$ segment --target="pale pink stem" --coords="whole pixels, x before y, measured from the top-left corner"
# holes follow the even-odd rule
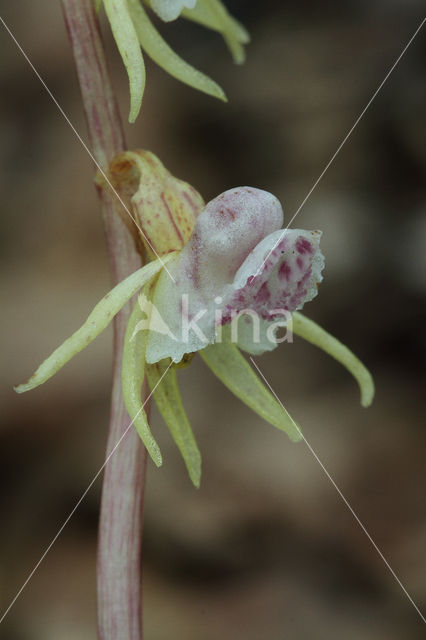
[[[98,631],[100,640],[140,640],[142,636],[141,609],[141,552],[143,497],[145,476],[146,452],[135,430],[130,428],[106,466],[104,475],[99,532],[98,561]],[[92,149],[97,161],[104,171],[113,156],[125,149],[125,144],[119,112],[110,84],[98,21],[93,8],[93,0],[62,0],[63,10],[79,79]],[[142,262],[130,233],[121,218],[122,206],[113,192],[103,189],[100,193],[110,265],[114,284],[139,267]],[[123,402],[121,388],[121,364],[124,335],[129,315],[129,305],[125,306],[114,320],[114,354],[111,411],[107,453],[111,452],[131,423]]]

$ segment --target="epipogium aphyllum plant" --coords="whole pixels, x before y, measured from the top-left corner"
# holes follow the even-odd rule
[[[100,40],[92,28],[98,26],[89,0],[62,0],[80,81],[92,143],[99,168],[96,181],[104,207],[110,253],[117,284],[94,308],[83,325],[44,361],[27,382],[15,387],[19,393],[33,389],[48,380],[69,360],[88,345],[115,318],[124,318],[122,310],[133,299],[126,330],[116,332],[114,379],[121,377],[121,397],[134,427],[155,464],[161,466],[163,457],[149,425],[146,407],[146,382],[183,458],[193,484],[198,488],[201,478],[201,456],[180,396],[177,379],[180,366],[188,366],[197,353],[209,368],[241,400],[266,421],[285,432],[293,442],[302,439],[302,431],[265,386],[241,352],[256,355],[275,349],[280,342],[290,342],[293,332],[329,353],[351,372],[360,386],[362,406],[369,406],[375,393],[371,376],[359,360],[335,338],[299,312],[301,308],[317,295],[325,262],[319,246],[322,232],[283,228],[283,213],[279,201],[271,194],[253,187],[238,187],[227,191],[205,204],[201,195],[189,184],[174,177],[151,151],[125,151],[123,142],[113,142],[120,134],[120,125],[108,81]],[[95,3],[97,12],[104,8],[129,77],[130,93],[130,122],[135,120],[140,110],[145,84],[145,71],[142,50],[169,73],[186,84],[223,100],[225,94],[215,82],[186,63],[166,44],[150,20],[149,9],[166,22],[181,15],[222,34],[236,63],[243,63],[248,34],[218,0],[152,0],[144,5],[138,0],[105,0]],[[123,621],[126,602],[115,616],[100,616],[99,631],[101,638],[138,638],[142,634],[138,619]],[[123,596],[119,578],[115,581],[100,562],[99,606],[113,609]],[[120,233],[130,233],[132,247],[120,256]],[[114,505],[120,501],[121,486],[109,486]],[[142,530],[133,528],[128,542],[137,544]],[[135,254],[143,265],[121,279],[117,277],[135,266]],[[134,614],[129,606],[127,616],[139,616],[137,606]],[[106,511],[104,526],[114,517]],[[108,562],[120,564],[120,557],[111,557]],[[139,584],[129,585],[139,595]],[[96,77],[99,60],[103,71]],[[118,419],[112,410],[112,424]],[[137,581],[138,570],[130,575]],[[120,446],[113,454],[120,457]],[[285,336],[277,335],[285,327]]]

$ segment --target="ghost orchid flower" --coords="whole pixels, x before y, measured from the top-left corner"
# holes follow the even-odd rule
[[[103,4],[113,35],[129,76],[130,94],[130,108],[129,121],[134,122],[140,110],[145,84],[145,67],[141,48],[153,61],[178,80],[192,87],[222,100],[226,100],[223,90],[211,79],[187,63],[170,48],[153,25],[141,0],[97,0],[97,9]],[[206,27],[221,33],[236,63],[240,64],[245,60],[244,47],[249,41],[249,33],[228,12],[220,0],[167,0],[152,0],[146,4],[165,22],[174,20],[181,15]]]
[[[139,296],[130,317],[123,347],[122,384],[126,407],[139,434],[157,466],[162,464],[161,453],[148,425],[141,398],[142,384],[146,376],[158,407],[183,457],[193,484],[199,487],[201,472],[201,457],[179,394],[176,369],[190,362],[196,351],[218,378],[239,398],[265,420],[285,432],[294,442],[302,438],[300,428],[266,388],[239,350],[257,355],[273,349],[283,340],[276,337],[277,330],[284,326],[324,350],[340,362],[354,375],[360,386],[362,405],[369,406],[374,394],[373,380],[367,369],[347,348],[317,325],[298,312],[304,304],[316,297],[325,261],[319,248],[321,232],[282,228],[284,216],[279,201],[271,194],[255,188],[239,187],[225,192],[204,206],[201,196],[188,184],[173,177],[152,153],[143,151],[121,153],[110,165],[109,178],[133,212],[138,230],[137,240],[142,242],[145,252],[153,260],[119,284],[98,303],[82,327],[53,352],[27,382],[16,387],[18,393],[37,387],[57,372],[71,357],[84,348],[105,328],[123,305],[140,290]]]

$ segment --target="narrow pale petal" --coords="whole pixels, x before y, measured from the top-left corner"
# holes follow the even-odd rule
[[[230,51],[234,61],[237,64],[242,64],[245,60],[245,51],[238,36],[241,35],[241,28],[240,24],[236,29],[235,23],[220,0],[203,0],[204,4],[209,10],[211,14],[217,22],[220,31]]]
[[[146,331],[135,331],[137,325],[141,320],[144,314],[139,304],[135,304],[128,323],[124,341],[122,367],[122,387],[124,403],[131,419],[150,456],[157,466],[161,466],[162,458],[160,450],[150,430],[142,399],[142,388],[144,377],[145,361]]]
[[[184,459],[191,480],[196,487],[200,487],[201,469],[201,456],[198,448],[188,419],[183,406],[178,386],[176,371],[171,367],[164,376],[167,366],[164,361],[153,365],[148,365],[146,371],[150,388],[155,390],[153,394],[156,404],[164,420],[167,425],[176,444]]]
[[[243,45],[250,41],[250,36],[244,27],[228,13],[224,5],[217,0],[199,0],[194,9],[189,10],[184,9],[181,15],[184,17],[222,34],[235,62],[239,64],[243,63],[245,59],[245,53]]]
[[[241,400],[265,420],[277,428],[285,432],[292,441],[298,441],[302,439],[302,432],[296,423],[265,386],[235,345],[224,342],[215,344],[200,351],[200,355],[216,376]]]
[[[358,358],[344,345],[311,320],[296,312],[293,315],[293,330],[295,334],[300,336],[326,352],[342,364],[354,377],[357,381],[361,392],[361,403],[363,407],[367,407],[371,405],[374,395],[374,382],[370,373]]]
[[[222,21],[218,18],[217,13],[212,11],[209,2],[202,1],[199,0],[194,8],[190,10],[186,9],[182,11],[181,16],[185,18],[193,21],[207,28],[220,32],[222,31]],[[235,19],[232,15],[228,14],[228,19],[233,30],[236,40],[242,44],[246,44],[250,42],[250,36],[244,26]]]
[[[208,77],[187,63],[174,52],[167,44],[152,24],[147,14],[141,5],[139,0],[128,0],[128,5],[135,29],[141,45],[144,50],[152,59],[155,62],[171,75],[182,82],[207,94],[220,99],[226,101],[226,97],[220,86]]]
[[[140,110],[145,84],[145,67],[137,33],[133,24],[130,14],[127,0],[103,0],[104,7],[110,23],[113,35],[127,71],[129,77],[130,93],[130,107],[129,122],[134,122]]]
[[[122,307],[141,287],[153,278],[175,254],[171,254],[162,259],[152,262],[133,273],[111,290],[95,307],[83,325],[48,357],[38,368],[28,381],[15,387],[16,392],[21,393],[33,389],[46,381],[60,369],[75,355],[83,349],[103,331]]]

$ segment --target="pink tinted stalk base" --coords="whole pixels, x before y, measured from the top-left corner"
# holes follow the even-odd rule
[[[100,640],[142,640],[141,606],[141,555],[143,500],[145,478],[146,452],[135,430],[130,428],[105,467],[100,517],[98,555],[98,636]],[[110,85],[98,20],[93,7],[93,0],[62,0],[63,12],[78,75],[93,154],[102,169],[106,170],[111,159],[126,148],[118,108]],[[114,285],[141,266],[141,259],[135,248],[134,242],[120,215],[122,206],[112,191],[99,189],[112,277]],[[130,419],[124,406],[121,391],[121,364],[123,340],[130,311],[129,303],[114,319],[114,354],[110,420],[107,455],[112,451],[130,424]]]

